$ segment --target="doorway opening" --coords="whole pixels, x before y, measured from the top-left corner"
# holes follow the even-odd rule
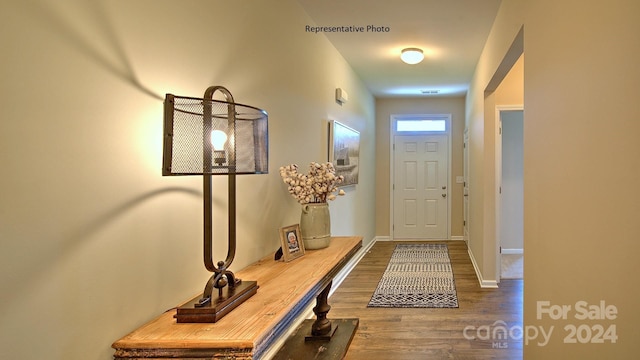
[[[522,105],[513,105],[509,106],[499,105],[496,108],[496,117],[498,132],[496,136],[496,179],[498,186],[496,202],[496,237],[500,247],[499,257],[500,261],[500,269],[498,273],[499,279],[523,279],[524,238],[524,218],[523,213],[524,207],[523,164],[524,160],[523,145],[524,123],[524,109]]]
[[[469,141],[469,135],[468,128],[465,128],[463,135],[463,239],[468,247],[469,243],[469,232],[470,227],[469,204]]]

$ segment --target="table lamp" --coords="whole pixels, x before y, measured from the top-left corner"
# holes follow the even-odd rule
[[[203,98],[184,97],[167,94],[164,103],[164,113],[163,176],[192,175],[203,175],[204,243],[204,263],[207,270],[213,273],[206,284],[202,296],[191,301],[177,308],[176,317],[178,323],[207,323],[216,322],[257,292],[258,286],[257,281],[244,281],[237,278],[229,269],[236,253],[236,175],[268,173],[268,116],[265,111],[251,106],[235,103],[230,91],[221,86],[212,86],[206,89]],[[228,247],[226,259],[213,264],[212,175],[225,175],[228,179]],[[214,100],[214,96],[218,91],[224,96],[224,100]]]

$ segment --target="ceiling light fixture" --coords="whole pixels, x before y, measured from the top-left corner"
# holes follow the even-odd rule
[[[419,63],[424,59],[424,55],[422,50],[418,48],[406,48],[404,49],[403,49],[400,56],[402,61],[408,64],[415,64]]]

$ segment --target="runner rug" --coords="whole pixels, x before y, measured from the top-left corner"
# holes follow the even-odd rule
[[[458,302],[453,273],[446,244],[397,244],[386,269],[368,305],[370,307],[419,308],[458,308]]]

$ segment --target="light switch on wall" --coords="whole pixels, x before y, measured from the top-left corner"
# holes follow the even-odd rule
[[[461,184],[464,182],[464,177],[462,176],[456,176],[456,183]]]

